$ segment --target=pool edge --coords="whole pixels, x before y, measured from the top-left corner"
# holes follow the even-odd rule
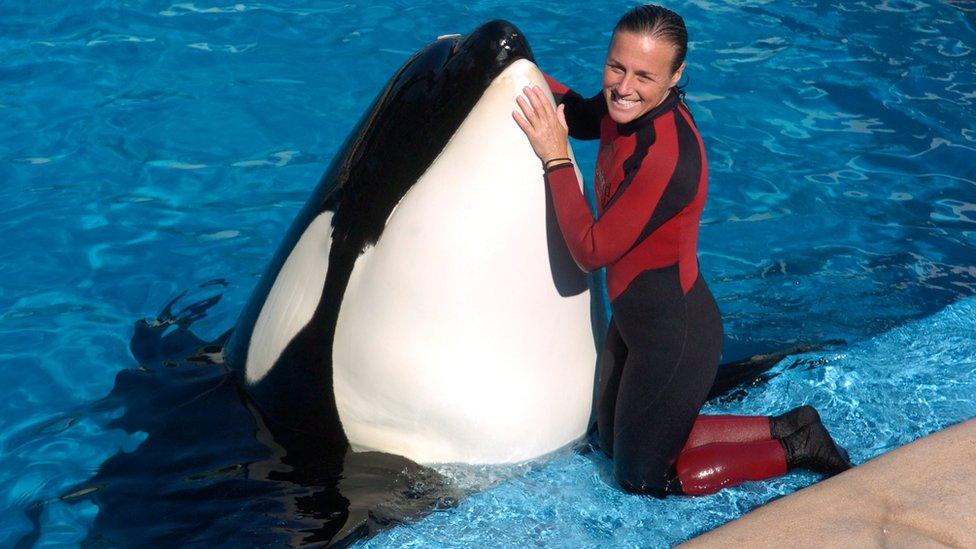
[[[682,544],[687,549],[736,546],[763,547],[781,547],[896,546],[900,547],[937,546],[976,547],[976,445],[976,419],[971,419],[877,457],[851,470],[763,506],[738,519]]]

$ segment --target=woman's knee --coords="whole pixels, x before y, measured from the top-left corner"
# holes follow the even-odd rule
[[[642,455],[638,452],[631,452],[621,448],[617,448],[613,458],[614,468],[613,466],[614,476],[620,486],[627,492],[662,497],[669,492],[669,486],[673,477],[673,465],[656,456]]]

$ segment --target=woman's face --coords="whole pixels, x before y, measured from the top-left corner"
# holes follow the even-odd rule
[[[664,100],[669,89],[677,84],[681,77],[684,67],[684,63],[672,74],[671,69],[675,54],[674,46],[669,42],[654,39],[648,35],[622,31],[614,34],[604,67],[603,80],[603,89],[610,116],[615,122],[623,124],[632,121],[656,107]]]

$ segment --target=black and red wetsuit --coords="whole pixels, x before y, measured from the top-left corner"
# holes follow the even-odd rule
[[[670,493],[704,494],[728,486],[784,473],[787,467],[783,446],[771,437],[769,417],[699,416],[699,411],[714,381],[720,357],[723,334],[719,309],[698,269],[697,246],[700,220],[707,194],[708,176],[704,145],[691,115],[676,89],[670,91],[661,104],[632,122],[618,125],[609,117],[602,94],[587,100],[547,76],[558,102],[563,103],[571,137],[601,140],[594,184],[599,216],[593,219],[571,164],[551,167],[545,175],[561,231],[576,262],[587,271],[606,266],[608,291],[613,315],[601,357],[597,417],[601,447],[614,460],[614,475],[625,489],[658,495]]]

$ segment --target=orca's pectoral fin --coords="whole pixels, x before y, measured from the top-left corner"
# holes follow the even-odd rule
[[[178,301],[185,297],[188,292],[185,290],[177,295],[164,305],[163,309],[157,316],[157,321],[170,323],[176,318],[173,312],[173,308]]]
[[[223,294],[218,294],[199,300],[181,309],[177,316],[176,322],[182,326],[188,326],[194,322],[206,316],[207,311],[221,300]]]
[[[368,537],[397,525],[416,521],[435,511],[456,506],[462,496],[461,491],[452,484],[450,480],[431,468],[423,466],[401,456],[377,452],[349,452],[346,456],[338,486],[339,492],[349,503],[346,523],[334,536],[331,543],[345,545],[363,537]]]
[[[305,437],[308,447],[288,450],[281,462],[289,467],[273,474],[273,479],[309,488],[309,492],[292,500],[294,510],[313,523],[299,531],[291,543],[295,545],[321,544],[346,547],[394,526],[419,520],[435,511],[456,506],[463,494],[450,480],[434,470],[397,455],[378,452],[356,452],[349,450],[335,454],[333,445]]]
[[[130,340],[130,351],[135,359],[142,365],[158,362],[188,360],[193,362],[222,363],[220,353],[231,332],[226,332],[212,342],[206,341],[195,335],[190,329],[193,324],[206,316],[207,312],[221,300],[222,294],[213,295],[193,302],[174,313],[175,305],[187,295],[189,291],[183,291],[164,305],[163,309],[157,315],[155,319],[141,319],[135,322],[133,334]],[[205,283],[202,287],[213,284]]]

